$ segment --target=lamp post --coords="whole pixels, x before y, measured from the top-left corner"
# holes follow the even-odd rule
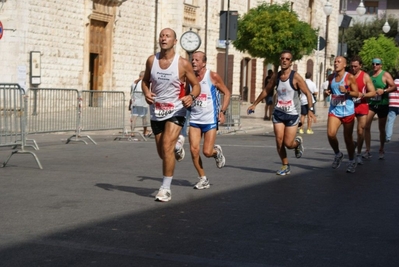
[[[397,25],[398,23],[397,28],[397,36],[396,34],[395,40],[398,46],[399,46],[399,19],[398,21]]]
[[[359,5],[356,9],[357,14],[360,16],[364,15],[366,11],[366,9],[364,5],[363,0],[361,0]]]
[[[330,14],[331,16],[332,10],[332,4],[327,0],[327,1],[323,8],[324,12],[326,16],[326,23],[325,40],[326,44],[325,47],[324,64],[324,74],[325,76],[327,67],[326,69],[327,56],[328,38],[329,19]]]
[[[345,34],[344,36],[345,28],[348,28],[352,17],[346,15],[347,7],[347,0],[341,0],[341,12],[343,15],[343,22],[344,22],[345,19],[345,23],[343,23],[342,22],[340,28],[342,28],[342,36],[340,44],[340,56],[345,56],[346,58],[346,51],[344,54],[343,50],[344,46],[344,42]],[[366,9],[364,5],[363,0],[361,0],[357,8],[356,7],[356,12],[359,16],[363,16],[366,12]]]
[[[384,33],[388,33],[389,32],[391,28],[388,22],[388,19],[386,14],[386,21],[382,28],[382,29]]]

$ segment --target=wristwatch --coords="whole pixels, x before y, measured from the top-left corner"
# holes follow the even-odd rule
[[[193,94],[189,94],[192,98],[193,102],[196,98]]]
[[[310,107],[309,110],[313,112],[314,112],[314,107]]]
[[[387,91],[387,89],[384,89],[383,92],[386,93]]]
[[[226,114],[226,110],[220,110],[220,112],[224,114],[225,116]]]

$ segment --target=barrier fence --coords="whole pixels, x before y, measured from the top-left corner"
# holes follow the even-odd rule
[[[25,150],[26,144],[26,113],[28,102],[24,90],[17,84],[0,84],[0,147],[12,147],[13,149],[9,157],[2,165],[4,168],[14,154],[31,154],[36,161],[41,170],[42,166],[35,153]]]
[[[31,134],[36,133],[65,132],[74,131],[74,135],[67,139],[67,143],[74,141],[87,142],[80,138],[86,137],[95,144],[97,143],[88,135],[82,135],[82,131],[93,131],[119,129],[124,130],[125,112],[124,114],[125,102],[124,93],[116,91],[97,91],[87,90],[79,91],[75,89],[33,88],[28,91],[29,99],[29,106],[27,132]]]
[[[230,100],[230,101],[226,114],[225,119],[226,117],[225,123],[221,125],[226,127],[229,128],[233,126],[237,126],[240,125],[240,117],[241,99],[240,95],[231,95]],[[221,103],[223,103],[224,99],[222,94],[221,97]]]
[[[135,99],[131,102],[127,101],[125,105],[125,111],[128,119],[126,120],[123,135],[115,138],[115,140],[128,139],[129,141],[133,140],[137,140],[142,139],[140,140],[146,141],[148,136],[144,136],[144,128],[146,127],[148,132],[151,132],[150,117],[149,106],[145,101],[145,97],[141,91],[135,91],[133,97]],[[139,107],[138,109],[135,107]],[[132,114],[135,113],[136,115]]]
[[[78,141],[88,143],[81,137],[87,137],[92,143],[97,144],[91,137],[82,135],[83,131],[94,131],[119,129],[123,136],[132,141],[132,134],[146,141],[146,137],[137,128],[148,127],[150,131],[150,116],[147,105],[147,112],[143,118],[139,115],[135,121],[135,128],[130,125],[126,127],[126,114],[132,115],[128,109],[129,101],[125,99],[125,94],[121,91],[99,91],[87,90],[79,91],[75,89],[41,88],[31,88],[26,95],[24,90],[16,84],[0,84],[0,146],[22,147],[20,149],[14,150],[9,158],[3,165],[3,168],[14,153],[28,153],[34,156],[40,168],[42,168],[38,159],[34,153],[25,150],[27,141],[33,141],[35,145],[31,146],[38,150],[35,140],[26,139],[28,134],[74,131],[74,134],[65,142]],[[240,96],[232,95],[227,113],[226,121],[222,126],[229,127],[240,124]]]

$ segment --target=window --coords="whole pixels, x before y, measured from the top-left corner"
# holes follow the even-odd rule
[[[364,5],[366,9],[366,14],[377,14],[378,12],[378,7],[379,1],[364,1]]]

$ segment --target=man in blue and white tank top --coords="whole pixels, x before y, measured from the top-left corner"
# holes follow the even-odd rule
[[[327,132],[328,140],[335,154],[334,160],[331,167],[335,169],[340,166],[343,158],[343,154],[339,148],[339,143],[337,137],[337,133],[340,126],[343,125],[344,129],[343,133],[349,160],[347,168],[347,172],[354,173],[356,168],[355,151],[355,145],[353,141],[353,132],[355,117],[355,107],[353,98],[359,98],[359,93],[357,83],[355,77],[344,70],[347,64],[346,58],[339,56],[335,58],[334,65],[334,72],[328,77],[329,83],[327,94],[331,96],[329,112],[327,124]]]
[[[177,37],[175,31],[169,28],[165,28],[160,32],[159,39],[159,44],[161,51],[155,55],[151,55],[146,62],[146,67],[144,77],[142,81],[142,88],[146,101],[150,105],[151,121],[152,130],[155,136],[155,140],[159,157],[162,159],[163,181],[162,185],[154,200],[166,202],[171,200],[171,192],[170,187],[174,172],[176,158],[175,160],[174,148],[180,132],[185,122],[186,109],[190,107],[195,99],[200,94],[200,87],[192,68],[190,62],[175,53],[174,47],[177,43]],[[192,86],[192,92],[188,95],[181,91],[185,91],[184,86],[186,82]]]
[[[223,82],[221,78],[217,73],[207,69],[206,66],[207,58],[204,52],[197,51],[192,54],[192,66],[198,81],[200,82],[201,91],[199,95],[195,100],[191,108],[189,136],[190,142],[190,149],[194,166],[198,173],[199,182],[193,187],[196,189],[205,189],[210,187],[209,179],[206,176],[200,154],[201,137],[204,136],[203,147],[203,153],[206,158],[215,157],[217,167],[222,168],[225,164],[225,159],[220,145],[215,145],[215,141],[218,128],[218,123],[224,123],[226,111],[230,101],[230,92]],[[224,93],[223,103],[220,104],[219,92]]]
[[[299,91],[306,95],[309,105],[309,109],[308,116],[316,123],[316,118],[314,114],[313,99],[312,95],[306,84],[305,80],[296,72],[292,70],[293,54],[289,51],[283,51],[280,55],[280,63],[281,71],[274,74],[272,78],[252,105],[248,109],[248,114],[254,112],[256,105],[262,101],[267,95],[272,94],[275,86],[277,85],[277,99],[272,118],[277,147],[277,151],[280,157],[282,164],[282,168],[275,173],[278,175],[286,175],[290,174],[290,167],[287,156],[286,148],[291,149],[295,149],[295,156],[298,158],[302,157],[304,150],[302,136],[296,136],[297,132],[301,108],[299,96]]]

